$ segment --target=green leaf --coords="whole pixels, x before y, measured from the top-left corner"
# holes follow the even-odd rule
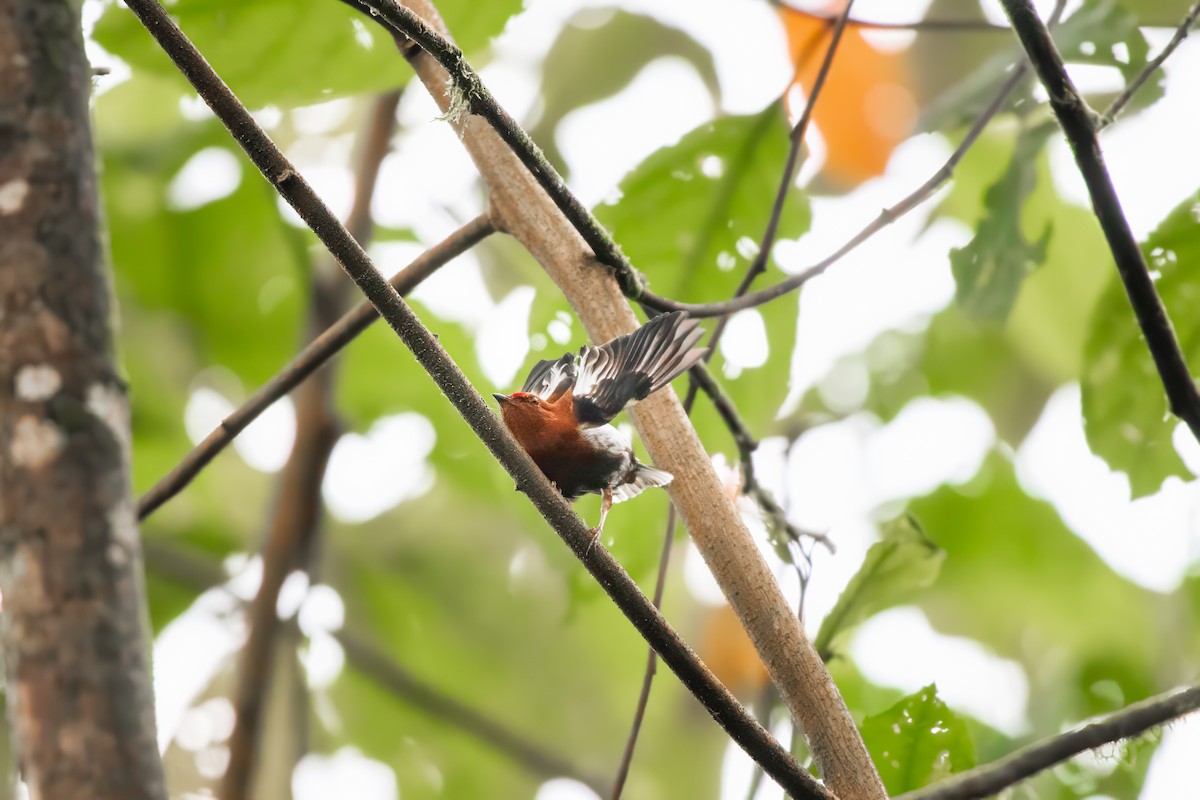
[[[249,107],[303,105],[355,93],[381,91],[403,85],[411,74],[387,32],[364,14],[334,0],[319,0],[297,3],[292,0],[180,0],[169,7],[172,16],[231,88]],[[176,69],[125,5],[113,2],[97,23],[93,37],[107,50],[127,61],[137,72],[176,73]],[[502,30],[508,18],[520,10],[522,0],[490,0],[486,3],[452,0],[437,3],[439,10],[464,52],[472,53]]]
[[[1054,35],[1056,45],[1066,63],[1081,63],[1118,68],[1127,84],[1142,72],[1149,58],[1149,45],[1141,31],[1139,18],[1117,0],[1089,0],[1058,27]],[[1162,96],[1162,72],[1157,70],[1140,89],[1135,97],[1140,108]],[[1138,11],[1145,13],[1139,2]]]
[[[757,253],[756,246],[766,226],[789,148],[789,130],[780,107],[773,104],[757,115],[724,117],[702,125],[676,143],[652,154],[619,183],[620,200],[596,208],[597,217],[613,234],[631,258],[661,290],[692,299],[700,294],[713,301],[720,285],[735,284]],[[791,191],[780,218],[779,237],[797,237],[806,231],[810,215],[803,194]]]
[[[1021,131],[1009,167],[999,181],[987,190],[984,201],[986,214],[970,244],[951,250],[950,261],[957,286],[956,299],[961,306],[974,316],[989,319],[1004,320],[1011,311],[1024,278],[1045,260],[1052,226],[1047,224],[1036,243],[1027,241],[1022,233],[1021,216],[1024,205],[1036,183],[1038,156],[1050,135],[1057,129],[1052,125],[1045,124]]]
[[[864,740],[889,794],[893,795],[921,788],[950,775],[974,767],[975,751],[966,725],[937,695],[935,686],[931,684],[902,700],[887,710],[864,720],[861,729]]]
[[[966,124],[974,120],[994,98],[1013,64],[1025,60],[1023,49],[1002,37],[963,36],[946,38],[940,31],[921,32],[912,51],[917,70],[918,97],[922,110],[919,129],[929,131]],[[1179,2],[1174,9],[1150,8],[1152,4],[1162,5],[1162,0],[1121,4],[1112,0],[1088,0],[1052,30],[1055,43],[1067,63],[1081,63],[1118,68],[1127,84],[1147,64],[1148,44],[1139,26],[1152,18],[1155,22],[1182,17],[1188,6]],[[938,0],[931,5],[927,16],[931,19],[983,19],[978,8],[968,9],[958,0]],[[1144,108],[1162,95],[1162,72],[1155,74],[1133,98],[1132,108]],[[1015,91],[1015,97],[1027,102],[1033,101],[1030,87],[1037,82],[1031,77]],[[1088,96],[1089,103],[1102,110],[1109,98]],[[1136,7],[1141,19],[1134,16],[1125,6]]]
[[[686,302],[716,301],[731,297],[754,258],[770,214],[790,146],[789,129],[780,106],[773,104],[758,114],[721,118],[692,130],[677,143],[653,153],[620,183],[620,200],[595,209],[598,219],[610,230],[636,266],[644,272],[658,292]],[[764,329],[768,345],[767,359],[759,366],[740,369],[727,364],[721,352],[714,357],[713,366],[746,421],[760,436],[773,421],[786,394],[798,307],[796,298],[784,298],[734,317],[732,323]],[[795,189],[788,193],[780,218],[778,238],[797,238],[807,230],[810,218],[806,195]],[[697,416],[697,427],[705,441],[725,441],[716,418]]]
[[[884,526],[881,540],[872,545],[858,571],[852,578],[823,622],[813,644],[823,659],[828,660],[833,656],[837,644],[852,628],[880,611],[903,602],[917,590],[930,585],[936,578],[945,555],[923,532],[912,515],[903,515]]]
[[[1127,473],[1134,498],[1155,493],[1167,477],[1189,475],[1173,445],[1172,435],[1179,422],[1170,412],[1163,385],[1133,313],[1122,282],[1113,276],[1094,313],[1086,346],[1082,391],[1085,427],[1090,448],[1116,470]],[[1195,312],[1200,286],[1200,218],[1200,191],[1177,206],[1141,246],[1174,327],[1184,355],[1194,371],[1200,362],[1200,319]]]

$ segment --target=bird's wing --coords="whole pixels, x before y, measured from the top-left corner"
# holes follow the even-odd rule
[[[556,400],[576,383],[576,371],[575,356],[569,353],[556,360],[540,360],[531,370],[521,390],[549,401]]]
[[[629,403],[642,399],[663,387],[702,358],[706,350],[693,347],[703,334],[696,320],[687,318],[683,312],[674,312],[656,317],[631,334],[617,338],[601,346],[585,346],[581,349],[577,376],[573,392],[576,415],[581,423],[588,426],[606,424]]]

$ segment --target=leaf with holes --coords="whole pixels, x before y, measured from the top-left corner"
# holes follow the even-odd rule
[[[947,776],[973,767],[975,763],[975,750],[965,723],[937,696],[936,687],[931,684],[902,700],[882,713],[866,718],[861,727],[863,738],[889,794],[893,795],[921,788]]]
[[[1114,274],[1094,313],[1085,350],[1085,363],[1082,381],[1083,410],[1089,447],[1113,468],[1127,473],[1135,498],[1156,492],[1167,477],[1189,475],[1171,440],[1179,420],[1170,413],[1165,391],[1121,281]],[[1200,191],[1177,206],[1141,246],[1187,361],[1194,375],[1200,360],[1200,320],[1195,313],[1200,293]]]
[[[780,106],[775,103],[756,115],[725,117],[700,126],[677,142],[650,155],[620,182],[620,200],[596,208],[596,214],[659,293],[688,302],[724,300],[732,296],[755,257],[770,215],[790,146],[789,129]],[[752,356],[739,363],[727,363],[722,352],[713,359],[716,372],[727,377],[726,387],[748,423],[759,435],[774,419],[785,396],[798,306],[794,297],[787,297],[735,316],[730,322]],[[806,195],[793,188],[786,197],[778,227],[778,238],[797,238],[807,230],[810,218]],[[707,425],[706,420],[697,420],[698,429]]]
[[[916,590],[930,585],[936,578],[945,555],[936,545],[927,538],[913,517],[905,515],[884,526],[882,539],[869,549],[862,565],[850,581],[824,620],[813,644],[824,660],[832,658],[839,640],[853,628],[874,614],[905,601]]]
[[[1048,124],[1021,131],[1009,168],[985,193],[985,214],[971,242],[964,247],[950,250],[951,267],[957,285],[956,300],[972,316],[998,320],[1005,319],[1013,307],[1023,279],[1044,261],[1053,225],[1046,225],[1036,242],[1027,241],[1022,230],[1021,217],[1025,203],[1036,185],[1038,155],[1055,128]]]
[[[1111,0],[1088,0],[1055,31],[1055,41],[1063,58],[1068,64],[1077,63],[1116,68],[1127,84],[1142,72],[1149,58],[1149,45],[1140,28],[1140,19],[1123,5]],[[1137,106],[1142,107],[1162,97],[1162,72],[1157,70],[1135,95]]]

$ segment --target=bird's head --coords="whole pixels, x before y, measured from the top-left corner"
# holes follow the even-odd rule
[[[496,393],[492,395],[499,401],[502,417],[510,429],[526,425],[536,425],[543,424],[552,415],[554,410],[552,404],[534,394],[526,392],[515,392],[510,395]]]

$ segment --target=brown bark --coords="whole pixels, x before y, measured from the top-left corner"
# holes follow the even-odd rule
[[[156,741],[153,700],[147,663],[140,592],[141,553],[129,482],[129,407],[112,352],[110,287],[105,273],[88,108],[91,72],[83,51],[77,3],[67,0],[0,0],[0,585],[5,609],[0,627],[7,669],[7,698],[23,775],[33,798],[166,798]]]

